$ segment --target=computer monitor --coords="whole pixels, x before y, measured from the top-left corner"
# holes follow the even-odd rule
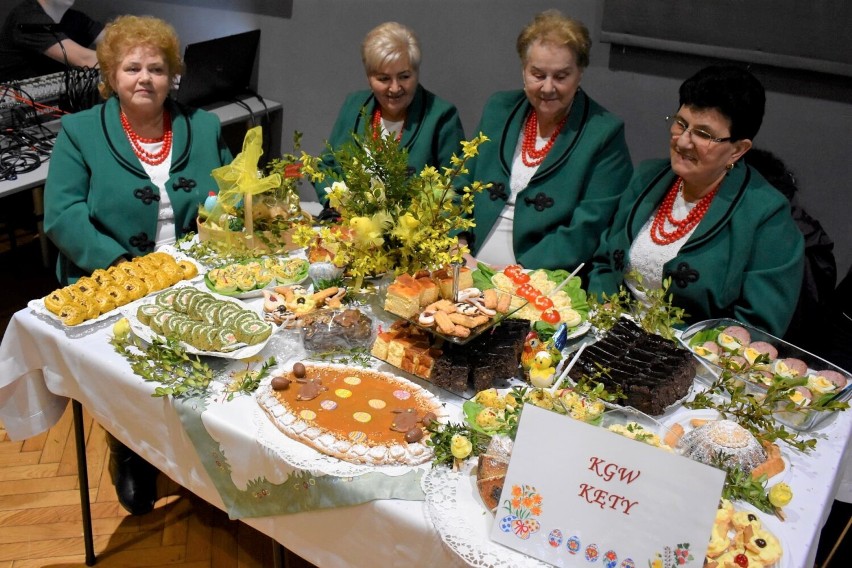
[[[177,101],[191,107],[200,107],[219,102],[226,103],[243,93],[249,88],[256,59],[260,36],[260,30],[254,30],[233,35],[217,38],[187,45],[184,52],[184,69],[175,97]]]

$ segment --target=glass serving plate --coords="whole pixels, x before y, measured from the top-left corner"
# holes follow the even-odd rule
[[[255,263],[259,265],[265,264],[265,269],[273,274],[271,280],[264,285],[255,284],[253,288],[247,289],[242,289],[237,286],[231,291],[217,289],[210,277],[212,270],[204,274],[204,281],[209,291],[222,295],[242,299],[258,297],[263,295],[263,289],[267,289],[285,285],[300,284],[308,279],[309,262],[305,259],[296,257],[284,258],[276,258],[269,257],[262,259],[235,263],[213,270],[239,270],[239,267]]]
[[[469,329],[469,335],[465,337],[461,337],[445,333],[438,328],[437,324],[429,325],[423,325],[419,320],[419,315],[406,318],[387,312],[393,316],[407,321],[419,328],[445,340],[454,344],[463,345],[475,339],[525,306],[529,302],[525,299],[501,290],[496,290],[498,297],[507,296],[511,298],[509,309],[504,313],[498,313],[494,316],[490,317],[488,321],[480,325]],[[384,305],[384,297],[381,304]]]
[[[669,451],[674,451],[673,444],[674,438],[669,429],[659,421],[644,413],[632,407],[624,407],[603,412],[599,426],[629,438]]]
[[[715,362],[705,356],[696,353],[696,347],[701,345],[700,341],[703,332],[731,326],[738,326],[746,330],[750,337],[750,345],[760,342],[767,344],[777,350],[777,360],[795,359],[804,362],[807,367],[807,376],[814,376],[823,370],[838,373],[846,378],[846,385],[829,393],[833,400],[848,401],[852,396],[852,374],[823,359],[755,327],[730,319],[722,318],[703,321],[695,324],[686,329],[680,337],[682,344],[693,353],[704,369],[700,368],[696,378],[705,385],[711,385],[726,368],[722,366],[727,359],[724,355],[721,362]],[[807,405],[801,405],[799,410],[791,411],[785,408],[774,413],[775,420],[798,431],[810,431],[834,414],[828,411],[809,410]],[[759,382],[754,371],[759,371],[761,366],[759,362],[757,367],[747,368],[737,371],[727,369],[742,381],[748,393],[763,394],[767,393],[767,386]],[[764,363],[770,374],[776,368],[774,362]],[[812,392],[811,396],[815,398],[822,396],[817,392]],[[726,352],[723,348],[723,355],[736,352]]]

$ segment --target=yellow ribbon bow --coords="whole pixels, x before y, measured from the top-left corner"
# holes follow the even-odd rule
[[[247,131],[244,140],[242,150],[234,159],[231,164],[214,169],[211,173],[219,188],[218,201],[211,218],[217,219],[223,211],[232,214],[241,200],[280,186],[282,182],[280,174],[273,174],[266,177],[258,170],[258,161],[263,153],[262,142],[262,128],[258,126]]]

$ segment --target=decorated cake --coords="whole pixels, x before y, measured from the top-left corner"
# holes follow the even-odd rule
[[[416,465],[431,460],[433,452],[425,443],[426,427],[432,420],[443,420],[445,413],[439,399],[417,385],[397,376],[373,370],[336,365],[317,365],[296,363],[290,371],[275,377],[258,390],[257,400],[272,421],[283,433],[324,453],[349,462],[382,465]]]
[[[696,373],[695,362],[690,352],[659,336],[648,333],[629,319],[623,318],[599,341],[587,347],[569,373],[570,377],[576,381],[585,376],[601,382],[608,391],[615,392],[619,388],[627,398],[624,403],[652,416],[659,416],[671,405],[685,397],[689,391]]]

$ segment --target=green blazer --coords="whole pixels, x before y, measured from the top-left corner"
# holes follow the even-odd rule
[[[44,223],[46,233],[59,250],[57,277],[65,285],[99,268],[104,268],[121,256],[133,257],[146,254],[154,250],[158,216],[159,190],[150,180],[134,153],[120,123],[118,98],[112,97],[104,103],[82,112],[65,116],[51,156],[45,188],[45,206]],[[219,120],[215,115],[199,110],[188,110],[166,101],[172,116],[173,142],[170,176],[166,185],[175,215],[175,230],[178,237],[195,228],[197,207],[211,191],[219,191],[210,171],[231,162],[232,157],[221,135]]]
[[[442,167],[450,167],[453,153],[461,154],[460,142],[466,139],[456,107],[419,85],[408,111],[403,128],[400,144],[407,149],[409,166],[418,172],[427,165],[435,166],[440,171]],[[363,135],[367,126],[362,118],[362,110],[366,111],[367,121],[371,119],[376,102],[371,90],[364,90],[349,94],[340,111],[328,142],[329,147],[336,149],[351,141],[354,134]],[[330,177],[323,181],[314,184],[320,202],[324,204],[327,200],[325,188],[331,185],[332,181]],[[323,160],[327,170],[336,172],[339,176],[341,172],[333,157],[326,153]]]
[[[551,149],[526,188],[517,195],[513,229],[513,243],[516,260],[527,268],[572,268],[590,260],[601,235],[610,221],[621,192],[631,178],[632,166],[621,120],[607,111],[580,90],[576,94],[568,120]],[[472,251],[474,255],[496,222],[511,192],[509,183],[514,152],[526,118],[532,108],[522,90],[495,93],[486,103],[477,131],[485,134],[492,140],[480,146],[479,156],[472,160],[466,181],[476,180],[493,184],[491,188],[475,196],[474,215],[476,226],[472,232]]]
[[[663,276],[672,278],[673,303],[689,313],[688,323],[714,318],[728,317],[763,329],[779,337],[783,335],[795,310],[803,275],[804,240],[791,216],[789,202],[756,171],[740,161],[726,176],[705,216],[675,258],[664,264]],[[641,164],[621,200],[612,226],[604,235],[596,253],[590,278],[589,291],[593,293],[614,293],[622,282],[632,242],[663,199],[676,177],[668,160],[650,160]]]

